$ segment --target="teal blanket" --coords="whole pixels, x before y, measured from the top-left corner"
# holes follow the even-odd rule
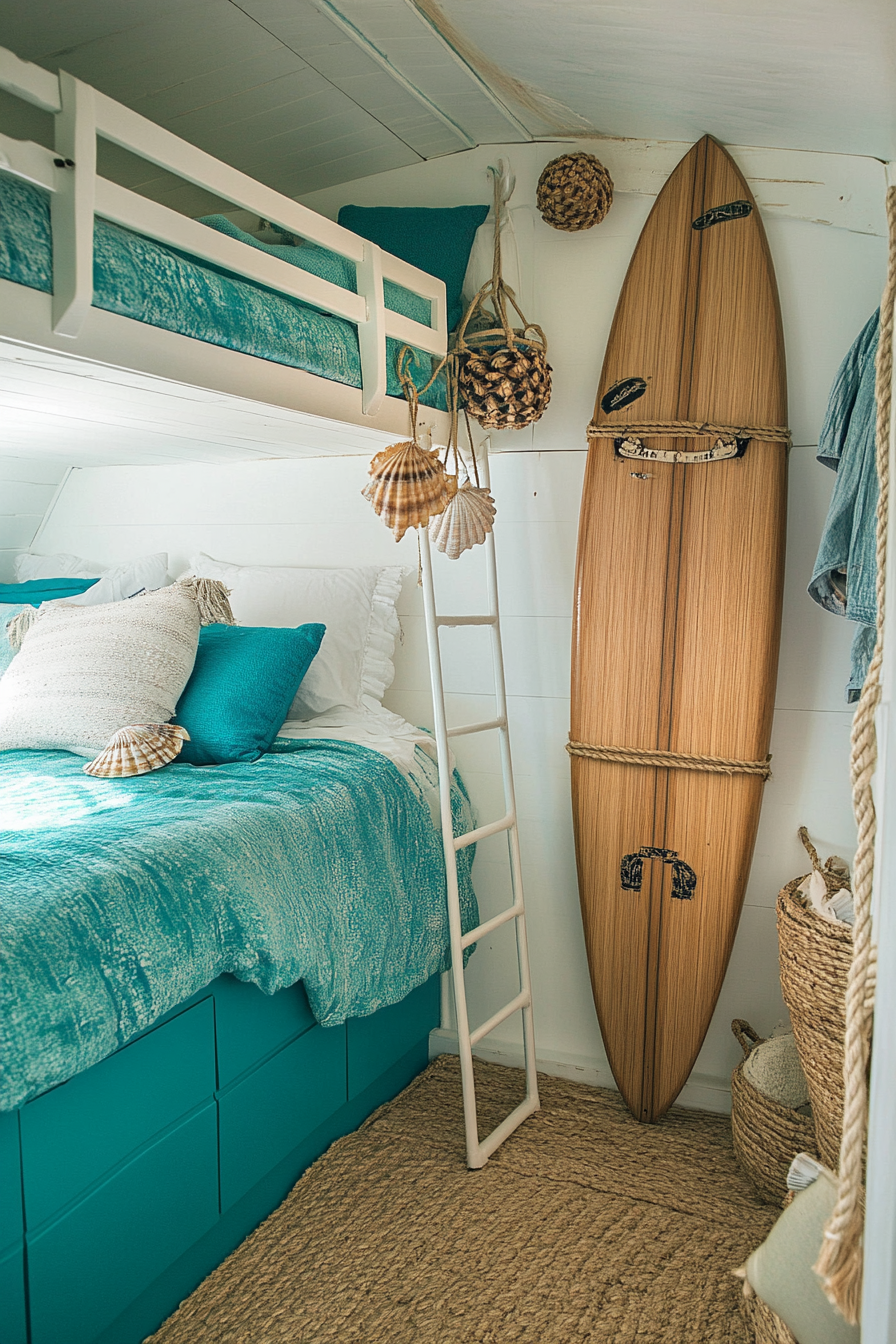
[[[332,381],[361,388],[361,368],[357,331],[353,324],[97,217],[94,234],[94,306],[204,341],[309,372]],[[0,278],[49,293],[53,287],[53,262],[48,194],[22,180],[0,174]],[[309,243],[296,247],[272,247],[257,241],[218,214],[200,222],[348,290],[356,291],[355,265],[331,251]],[[429,325],[430,302],[387,280],[384,284],[385,307]],[[388,395],[403,396],[395,368],[400,342],[387,340]],[[421,399],[429,406],[445,408],[444,377]],[[431,357],[419,352],[414,378],[422,385],[430,375]]]
[[[317,1020],[328,1026],[396,1002],[447,964],[448,936],[442,847],[427,805],[388,759],[361,746],[323,740],[282,743],[258,762],[200,769],[175,763],[158,772],[128,780],[98,780],[83,774],[83,759],[61,752],[5,752],[0,761],[0,1110],[12,1108],[101,1059],[225,971],[270,993],[302,979]],[[470,878],[471,849],[458,853],[464,926],[473,928],[478,912]],[[470,804],[457,776],[454,803],[456,833],[473,825]]]

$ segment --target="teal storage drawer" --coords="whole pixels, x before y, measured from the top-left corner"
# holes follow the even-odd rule
[[[212,986],[215,995],[218,1068],[218,1087],[223,1088],[280,1047],[316,1023],[301,982],[269,996],[253,984],[242,982],[228,974],[217,979]]]
[[[172,1263],[213,1226],[218,1217],[216,1107],[212,1101],[142,1153],[63,1216],[37,1234],[27,1237],[31,1344],[88,1344]]]
[[[23,1231],[23,1218],[21,1184],[21,1171],[18,1112],[7,1112],[0,1115],[0,1256],[9,1245],[21,1241]]]
[[[348,1098],[352,1100],[425,1037],[439,1023],[439,976],[435,975],[397,1004],[379,1010],[370,1016],[347,1021]]]
[[[21,1244],[12,1251],[0,1256],[0,1344],[27,1344],[27,1335],[23,1248]]]
[[[230,1207],[346,1101],[346,1027],[322,1028],[316,1025],[219,1097],[220,1182],[222,1211]]]
[[[215,1093],[214,1016],[211,996],[129,1044],[96,1065],[26,1105],[21,1111],[23,1179],[26,1227],[33,1231],[132,1153]]]

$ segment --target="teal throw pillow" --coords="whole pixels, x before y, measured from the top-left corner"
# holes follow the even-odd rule
[[[83,578],[62,577],[34,579],[19,583],[8,584],[0,583],[0,604],[26,604],[38,607],[42,602],[79,596],[97,583],[99,578]]]
[[[396,256],[445,282],[449,330],[454,329],[463,317],[462,286],[476,231],[486,218],[489,208],[485,205],[471,205],[446,208],[388,207],[363,207],[348,205],[339,210],[338,223]]]
[[[201,629],[194,670],[178,702],[173,720],[191,734],[178,759],[198,766],[256,760],[270,748],[284,722],[293,699],[320,646],[326,627],[322,624],[307,624],[296,628],[248,627],[213,624]]]

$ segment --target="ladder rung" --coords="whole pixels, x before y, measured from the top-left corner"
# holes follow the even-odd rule
[[[525,912],[522,903],[515,904],[486,921],[464,935],[460,941],[463,950],[510,920],[520,916]]]
[[[455,850],[459,850],[488,837],[511,828],[515,823],[515,814],[511,811],[502,819],[482,826],[454,839]]]
[[[521,991],[514,999],[497,1012],[483,1024],[470,1034],[471,1047],[475,1045],[511,1015],[520,1009],[530,1006],[530,997],[527,991]]]
[[[527,1098],[478,1145],[473,1162],[468,1161],[468,1165],[475,1169],[481,1168],[492,1154],[515,1129],[528,1117],[540,1109],[540,1103],[537,1095]]]
[[[436,616],[436,622],[437,626],[455,627],[462,626],[485,626],[497,624],[497,616],[487,615],[476,615],[472,616]]]
[[[505,717],[500,717],[493,720],[463,725],[447,729],[447,736],[450,737],[478,733],[500,728],[507,727],[507,721]]]

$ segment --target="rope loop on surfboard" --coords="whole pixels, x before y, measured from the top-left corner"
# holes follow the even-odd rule
[[[587,434],[589,439],[614,438],[616,454],[624,458],[693,465],[742,457],[750,440],[781,443],[789,448],[792,442],[792,435],[786,426],[735,426],[705,421],[656,421],[617,423],[610,421],[589,424]],[[715,446],[707,450],[688,452],[671,449],[657,449],[644,447],[642,436],[669,438],[716,436]]]
[[[843,1126],[840,1152],[837,1201],[824,1230],[824,1239],[815,1268],[827,1296],[851,1325],[859,1322],[863,1275],[864,1155],[868,1118],[868,1067],[871,1049],[876,977],[876,946],[872,938],[872,892],[877,824],[871,781],[877,764],[876,712],[881,697],[889,495],[889,444],[893,371],[894,304],[896,300],[896,186],[886,194],[889,229],[888,275],[880,311],[880,331],[876,367],[876,459],[879,482],[876,547],[877,575],[877,634],[873,658],[863,687],[852,727],[850,768],[858,841],[854,865],[854,899],[853,954],[847,980],[845,1013]]]
[[[571,740],[566,745],[567,752],[571,755],[615,763],[689,770],[730,775],[743,774],[759,776],[765,781],[771,777],[771,755],[760,761],[749,761],[685,753],[615,746],[598,746]]]

